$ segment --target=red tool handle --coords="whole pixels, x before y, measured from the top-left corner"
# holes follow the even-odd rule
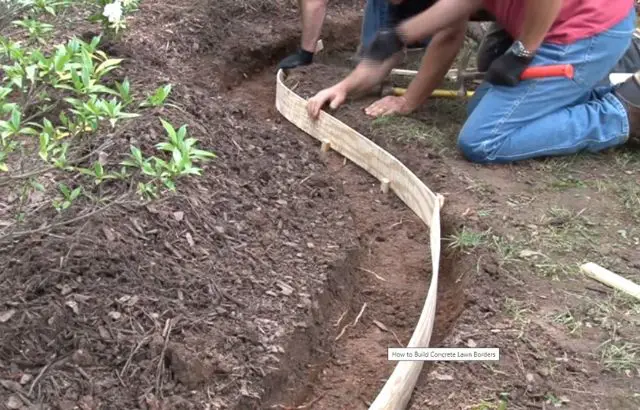
[[[540,66],[530,67],[525,70],[521,76],[521,80],[525,80],[537,78],[558,77],[566,77],[573,80],[574,74],[574,69],[573,65],[569,64],[565,64],[563,65],[558,65]]]

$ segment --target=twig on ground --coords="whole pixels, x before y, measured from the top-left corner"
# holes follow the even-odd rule
[[[123,377],[123,376],[130,365],[133,357],[142,346],[147,343],[147,342],[150,337],[151,336],[147,335],[137,344],[130,354],[125,364],[119,374],[119,377]]]
[[[211,281],[212,285],[219,295],[232,302],[238,306],[242,308],[246,308],[246,304],[238,299],[230,295],[224,290],[218,286],[215,282]]]
[[[389,328],[381,322],[377,320],[374,320],[373,323],[381,330],[385,332],[391,333],[395,338],[399,346],[404,346],[395,332]]]
[[[596,392],[583,391],[574,389],[566,388],[562,388],[562,387],[558,389],[565,391],[574,393],[581,394],[596,396],[606,397],[607,395],[602,393]]]
[[[524,376],[525,374],[526,376],[526,371],[524,367],[524,365],[516,349],[515,353],[519,366]]]
[[[34,389],[35,387],[39,382],[47,371],[53,366],[66,360],[67,358],[68,357],[64,357],[50,362],[45,365],[40,371],[32,383],[27,394],[27,396],[31,397]]]
[[[391,229],[395,227],[403,224],[404,222],[402,217],[400,221],[395,223],[391,225],[390,225],[389,229]]]
[[[368,303],[364,303],[358,315],[352,324],[348,324],[343,327],[340,333],[336,338],[335,341],[337,341],[343,336],[345,332],[348,327],[355,327],[359,321],[364,312],[365,309]]]
[[[379,280],[385,282],[388,280],[379,275],[375,272],[366,268],[358,267],[358,269],[367,273],[369,273],[376,277]]]
[[[155,385],[156,389],[156,394],[158,397],[162,397],[161,384],[163,370],[165,359],[166,352],[168,345],[170,336],[174,323],[173,319],[167,319],[163,333],[164,342],[157,368],[156,377],[156,381]]]
[[[348,308],[347,310],[345,310],[343,314],[339,317],[337,321],[334,325],[334,327],[338,327],[348,312]]]

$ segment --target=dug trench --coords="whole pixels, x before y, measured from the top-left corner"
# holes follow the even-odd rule
[[[271,378],[261,408],[367,409],[398,362],[387,361],[387,348],[392,347],[405,347],[411,337],[422,310],[431,278],[429,228],[393,194],[382,194],[377,180],[336,153],[321,156],[326,168],[322,170],[343,200],[344,213],[352,220],[357,242],[348,259],[330,273],[326,288],[318,297],[318,308],[311,324],[294,335],[286,351],[287,357],[279,377]],[[465,290],[470,272],[477,268],[478,255],[452,250],[447,240],[443,239],[441,247],[444,251],[440,267],[436,321],[430,345],[438,346],[446,339],[467,304]],[[319,153],[320,147],[312,139],[282,118],[275,108],[275,69],[271,68],[234,87],[228,94],[229,100],[239,104],[251,98],[260,108],[247,113],[265,124],[273,124],[273,130],[287,130],[293,137],[306,141],[305,148]],[[431,178],[425,178],[426,185],[437,192],[446,192],[446,165],[435,158],[428,159]],[[445,204],[442,217],[442,238],[449,238],[460,225]],[[305,90],[302,69],[291,75],[287,83]],[[422,374],[428,374],[430,366],[426,363]],[[459,210],[460,203],[452,209]]]

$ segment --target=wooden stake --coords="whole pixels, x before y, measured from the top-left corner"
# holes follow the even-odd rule
[[[589,262],[581,266],[581,271],[590,277],[615,289],[622,291],[640,300],[640,286],[631,281],[616,274],[594,263]]]
[[[321,148],[321,152],[323,153],[327,153],[331,148],[331,144],[329,140],[327,139],[326,139],[322,141]]]
[[[383,194],[387,194],[389,191],[390,182],[389,179],[385,178],[384,177],[381,181],[381,190]]]

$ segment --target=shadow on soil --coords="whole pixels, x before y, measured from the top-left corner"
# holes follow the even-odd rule
[[[388,303],[389,299],[374,300],[367,298],[370,276],[360,268],[368,250],[363,247],[350,251],[345,259],[338,265],[334,266],[329,276],[326,287],[316,300],[312,319],[307,327],[296,332],[285,349],[287,356],[286,362],[282,362],[279,370],[268,377],[265,386],[265,393],[260,408],[293,408],[315,403],[326,394],[326,390],[335,390],[343,394],[349,394],[339,385],[334,384],[336,380],[360,379],[372,374],[376,376],[369,388],[359,392],[362,404],[368,406],[376,396],[397,363],[387,361],[386,353],[372,357],[370,363],[378,364],[369,368],[343,366],[341,352],[350,348],[350,340],[335,342],[337,330],[336,324],[347,312],[350,317],[357,316],[365,299],[374,311],[378,305]],[[465,309],[466,299],[465,293],[467,273],[475,268],[475,256],[446,251],[448,243],[443,239],[441,246],[444,251],[441,258],[436,319],[431,339],[430,346],[437,347],[443,342],[453,329],[457,320]],[[341,399],[303,408],[342,408],[346,405],[351,406],[356,397],[342,397]],[[352,338],[359,340],[361,346],[371,344],[372,352],[380,341],[370,338],[368,332],[360,332]],[[407,324],[402,343],[406,345],[416,324],[417,320]],[[421,313],[422,303],[419,309],[411,308],[412,312],[407,312],[406,318],[418,317]],[[428,286],[431,280],[430,275],[420,287],[424,289],[421,302],[425,300]],[[421,375],[421,379],[430,372],[431,365],[425,361]],[[411,305],[404,305],[402,300],[397,300],[393,307],[397,311]],[[372,320],[364,315],[360,321],[361,325],[369,327]],[[398,343],[390,342],[383,348],[400,347]],[[397,283],[402,287],[415,287],[414,283]],[[442,237],[448,237],[447,223],[443,228]],[[397,258],[397,269],[402,270],[402,258]],[[419,250],[428,254],[428,247]],[[357,374],[352,370],[360,370],[363,374]],[[250,403],[246,402],[241,405],[251,407]],[[331,378],[324,376],[331,372]],[[336,372],[336,367],[343,372]]]

